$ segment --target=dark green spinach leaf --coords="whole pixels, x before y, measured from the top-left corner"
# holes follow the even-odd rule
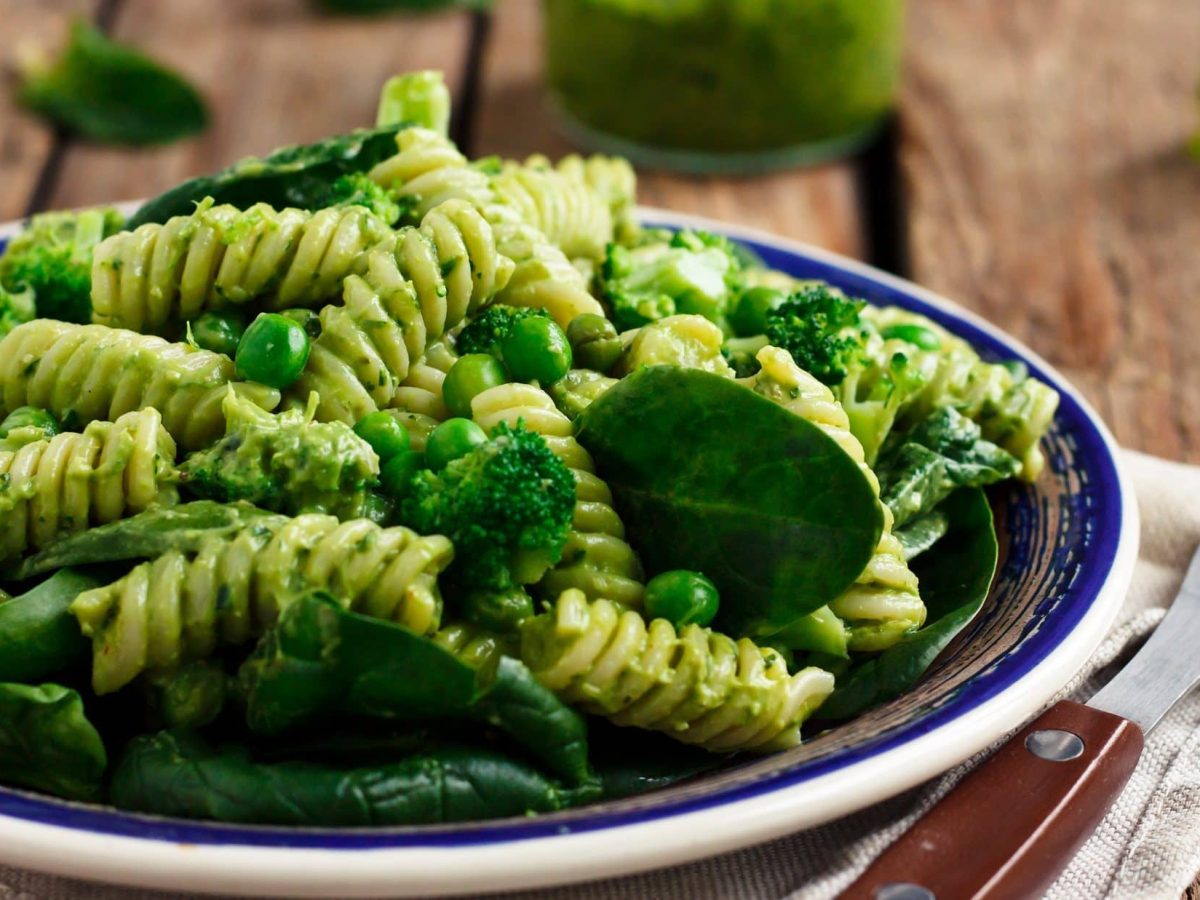
[[[17,571],[16,578],[23,579],[67,566],[77,566],[122,560],[155,558],[170,550],[190,551],[196,549],[209,536],[235,532],[254,524],[268,525],[282,521],[283,517],[263,511],[244,503],[223,504],[212,501],[196,501],[173,507],[154,508],[128,518],[81,532],[58,541],[42,552],[27,559]]]
[[[594,783],[566,789],[529,766],[491,750],[472,747],[446,747],[376,767],[342,768],[304,762],[257,763],[243,746],[214,747],[188,732],[162,732],[134,739],[113,774],[110,790],[112,802],[119,808],[147,813],[239,823],[299,826],[354,827],[432,824],[552,811],[597,798],[600,788]]]
[[[609,481],[632,542],[652,573],[679,568],[701,570],[721,591],[721,605],[715,627],[735,635],[768,635],[826,604],[852,583],[869,561],[881,533],[882,515],[876,496],[857,464],[820,428],[727,378],[692,369],[660,366],[644,368],[621,380],[581,414],[578,438],[596,459],[600,474]]]
[[[202,97],[185,79],[130,47],[112,42],[91,25],[78,21],[73,24],[67,46],[58,61],[27,65],[18,94],[20,102],[58,124],[95,141],[134,144],[165,143],[194,134],[206,128],[209,116]]]
[[[69,612],[70,605],[79,594],[102,583],[98,578],[70,569],[62,569],[36,587],[0,605],[0,682],[26,682],[39,680],[55,673],[80,660],[86,660],[90,653],[90,641],[84,637],[75,618]]]
[[[965,488],[955,492],[939,507],[949,518],[949,533],[929,552],[915,559],[913,569],[920,579],[922,596],[928,609],[927,624],[886,651],[854,667],[838,681],[836,690],[815,713],[819,719],[846,719],[908,691],[943,650],[975,617],[987,596],[995,572],[998,549],[991,510],[984,492],[978,488]]]
[[[334,184],[340,176],[366,171],[397,151],[395,136],[402,126],[391,125],[371,130],[360,130],[307,145],[283,147],[263,158],[248,158],[214,174],[190,179],[144,204],[127,223],[129,230],[148,222],[164,222],[172,216],[190,214],[198,203],[206,197],[244,209],[258,202],[265,202],[276,208],[318,209],[331,205],[336,198]]]
[[[34,686],[0,682],[0,781],[76,800],[94,800],[99,798],[107,759],[102,739],[85,715],[81,696],[75,691],[53,683]]]
[[[912,520],[903,527],[894,532],[902,547],[905,560],[909,561],[932,548],[946,533],[949,527],[949,517],[942,511],[936,509]]]
[[[912,519],[930,511],[957,488],[988,485],[1015,476],[1021,469],[1020,461],[999,446],[983,439],[979,425],[949,406],[936,411],[905,436],[903,443],[885,452],[875,468],[881,484],[881,497],[893,512],[896,527],[900,527]]]
[[[503,656],[494,670],[477,670],[441,646],[398,625],[345,611],[332,597],[317,592],[298,599],[286,607],[275,627],[267,632],[238,675],[242,694],[246,698],[247,724],[258,733],[275,734],[316,720],[359,716],[411,721],[468,719],[488,723],[508,735],[554,773],[577,782],[588,778],[586,728],[582,718],[536,681],[520,661]]]

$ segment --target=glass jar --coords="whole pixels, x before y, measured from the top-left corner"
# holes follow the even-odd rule
[[[602,151],[626,155],[641,164],[690,171],[753,171],[824,160],[850,153],[867,141],[893,102],[899,71],[905,0],[543,0],[548,83],[568,131],[582,143]]]

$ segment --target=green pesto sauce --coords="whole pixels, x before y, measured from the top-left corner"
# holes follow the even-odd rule
[[[379,460],[369,444],[341,422],[321,423],[312,421],[311,411],[292,409],[274,416],[231,392],[223,404],[227,425],[227,435],[210,448],[189,456],[180,468],[181,482],[192,495],[224,502],[245,500],[267,509],[292,515],[312,512],[333,514],[345,519],[364,515],[368,488],[377,480]]]
[[[586,125],[615,136],[658,148],[729,153],[766,151],[834,140],[868,130],[891,106],[899,68],[904,0],[544,0],[548,77],[565,110]]]

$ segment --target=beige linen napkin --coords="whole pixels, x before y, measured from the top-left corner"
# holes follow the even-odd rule
[[[1174,708],[1147,740],[1145,753],[1126,791],[1047,896],[1056,900],[1086,898],[1176,898],[1200,871],[1200,691]],[[695,863],[633,877],[504,896],[526,900],[618,900],[706,900],[713,898],[816,900],[833,896],[970,768],[968,764],[905,794],[829,824],[763,845]],[[1200,542],[1200,470],[1127,451],[1125,459],[1142,511],[1142,544],[1132,588],[1118,623],[1082,675],[1064,692],[1064,696],[1089,697],[1136,648],[1157,623],[1177,590],[1190,555]],[[107,900],[163,897],[158,893],[105,887],[0,867],[0,900]]]

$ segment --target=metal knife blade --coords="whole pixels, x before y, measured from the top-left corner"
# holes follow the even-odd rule
[[[1179,700],[1200,682],[1200,548],[1193,556],[1178,595],[1160,624],[1142,648],[1118,674],[1089,700],[1087,705],[1113,713],[1134,722],[1147,734]]]

